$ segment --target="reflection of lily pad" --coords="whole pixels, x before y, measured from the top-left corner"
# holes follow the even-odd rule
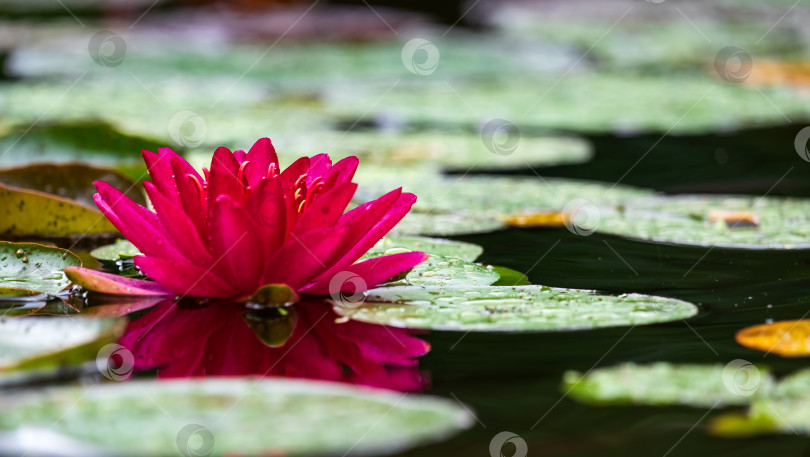
[[[649,405],[653,406],[684,405],[698,407],[710,407],[716,405],[740,405],[750,403],[754,395],[760,395],[769,392],[774,382],[770,374],[766,371],[749,364],[749,370],[755,370],[756,382],[746,376],[750,374],[743,369],[728,369],[722,364],[704,365],[673,364],[662,362],[649,365],[624,364],[613,367],[596,369],[586,374],[570,371],[565,373],[562,390],[578,401],[598,405]]]
[[[33,295],[41,293],[55,295],[68,286],[70,282],[63,272],[64,268],[70,266],[80,266],[81,262],[78,257],[66,250],[29,243],[18,243],[0,242],[0,296],[16,296]]]
[[[810,247],[810,200],[799,199],[761,197],[689,196],[661,196],[628,201],[622,211],[600,208],[601,216],[597,228],[600,232],[660,242],[695,245],[760,249],[771,248],[789,249]]]
[[[361,321],[398,327],[458,331],[541,331],[574,330],[614,326],[651,324],[688,318],[697,313],[697,308],[690,303],[667,298],[630,294],[618,296],[600,295],[590,291],[533,286],[503,287],[490,286],[476,287],[413,287],[404,286],[368,290],[366,303],[356,308],[335,307],[336,313]]]
[[[0,417],[0,429],[11,430],[24,426],[43,427],[70,438],[114,453],[159,456],[177,454],[179,446],[211,455],[310,455],[375,454],[391,452],[442,439],[471,425],[472,417],[466,409],[454,402],[437,398],[413,396],[329,383],[275,379],[207,379],[152,382],[138,381],[100,386],[62,388],[15,401],[7,400],[8,406]]]
[[[123,331],[126,322],[117,320],[73,317],[21,317],[0,319],[0,373],[22,370],[37,370],[81,363],[95,358],[100,348],[115,341]]]

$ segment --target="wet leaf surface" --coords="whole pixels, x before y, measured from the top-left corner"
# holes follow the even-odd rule
[[[70,317],[20,317],[0,319],[0,375],[22,370],[33,371],[54,370],[64,366],[77,364],[95,359],[98,352],[104,345],[115,342],[123,332],[125,323],[119,320]]]
[[[64,268],[71,266],[80,266],[81,262],[79,258],[68,251],[32,243],[18,243],[0,242],[0,296],[22,296],[40,294],[48,294],[55,295],[70,285],[70,281],[63,272]]]
[[[776,383],[768,371],[748,364],[750,373],[755,373],[756,379],[749,379],[746,372],[733,369],[729,370],[723,364],[705,365],[673,364],[661,362],[648,365],[624,364],[615,367],[599,368],[588,373],[570,371],[565,373],[561,390],[577,401],[600,406],[609,405],[641,405],[658,406],[681,405],[696,407],[717,407],[748,404],[757,396],[767,395]]]
[[[440,440],[472,425],[472,416],[464,407],[452,401],[429,397],[407,396],[387,391],[351,387],[343,385],[302,380],[209,378],[194,380],[164,381],[137,381],[99,386],[58,388],[21,399],[1,398],[1,402],[13,405],[0,419],[0,429],[11,430],[21,426],[48,427],[54,432],[110,452],[155,456],[176,454],[178,448],[205,449],[216,455],[264,455],[274,453],[289,455],[389,453]],[[274,417],[275,426],[268,428],[261,418]],[[196,427],[180,439],[190,423]]]
[[[463,287],[403,287],[378,288],[368,291],[366,301],[358,307],[333,306],[337,313],[360,321],[397,327],[457,331],[503,331],[510,332],[533,331],[564,331],[628,325],[643,325],[685,319],[696,314],[698,310],[694,305],[678,300],[634,294],[616,296],[600,295],[590,291],[533,286],[499,287],[495,286]]]
[[[783,321],[749,327],[738,331],[735,336],[736,341],[743,346],[768,353],[774,353],[786,357],[803,357],[810,356],[810,320],[795,320],[793,321]]]

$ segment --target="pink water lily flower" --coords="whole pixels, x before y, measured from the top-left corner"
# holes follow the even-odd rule
[[[403,218],[416,200],[415,195],[397,189],[345,213],[357,187],[351,180],[359,163],[357,157],[348,157],[334,164],[326,154],[300,158],[282,171],[270,140],[262,137],[247,153],[220,148],[215,151],[210,167],[202,176],[184,159],[169,148],[160,148],[158,154],[144,150],[143,154],[151,179],[143,184],[155,212],[134,202],[105,182],[97,182],[94,200],[111,223],[144,254],[134,258],[135,265],[154,282],[127,280],[91,270],[72,268],[66,272],[80,284],[107,284],[97,290],[136,295],[158,295],[163,294],[223,298],[245,297],[267,284],[284,284],[300,293],[317,295],[358,292],[364,286],[373,287],[409,269],[426,259],[426,254],[419,252],[402,253],[356,262]],[[354,279],[336,283],[335,277]]]

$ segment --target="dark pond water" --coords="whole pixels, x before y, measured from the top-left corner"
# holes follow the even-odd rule
[[[479,422],[475,428],[445,443],[414,451],[406,455],[487,455],[491,437],[504,430],[520,435],[527,443],[530,456],[688,456],[703,455],[758,456],[767,455],[810,456],[810,439],[789,435],[733,440],[710,437],[705,428],[715,410],[679,407],[591,407],[569,400],[560,386],[565,370],[585,371],[626,362],[724,363],[740,358],[770,366],[778,376],[807,366],[806,359],[787,359],[747,349],[733,341],[737,329],[772,320],[798,319],[810,313],[810,254],[805,250],[786,251],[725,249],[645,243],[606,235],[577,236],[564,229],[513,229],[496,233],[459,238],[485,246],[482,262],[506,266],[527,273],[532,283],[562,287],[596,289],[615,293],[640,292],[683,299],[700,305],[702,313],[686,321],[640,327],[523,335],[434,333],[425,336],[433,348],[421,365],[432,374],[432,393],[455,397],[475,409]],[[808,196],[810,165],[799,158],[792,143],[800,127],[788,126],[712,134],[674,137],[651,134],[631,136],[592,136],[596,157],[589,164],[543,169],[541,175],[583,178],[645,186],[668,192],[735,193]],[[504,456],[515,451],[506,446]]]

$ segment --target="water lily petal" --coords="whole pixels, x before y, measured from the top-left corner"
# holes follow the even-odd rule
[[[310,167],[310,159],[307,157],[301,157],[294,162],[280,173],[281,179],[281,184],[284,189],[288,189],[292,187],[296,180],[301,176],[306,174]]]
[[[261,138],[252,146],[247,155],[245,160],[249,162],[245,170],[245,174],[248,180],[248,184],[252,186],[257,184],[261,178],[266,177],[270,164],[275,164],[277,170],[279,165],[277,155],[270,139],[268,138]]]
[[[108,218],[113,225],[144,254],[161,258],[184,257],[171,243],[167,234],[163,229],[158,220],[156,215],[145,208],[135,203],[122,193],[105,182],[97,181],[95,185],[99,193],[93,196],[99,208]]]
[[[349,182],[347,182],[326,192],[307,204],[306,208],[299,218],[293,231],[297,235],[309,231],[333,225],[343,214],[345,209],[350,202],[357,188],[357,184]]]
[[[197,264],[206,265],[213,264],[213,259],[206,244],[201,240],[193,223],[186,213],[178,206],[165,196],[149,181],[145,181],[143,185],[157,214],[161,224],[173,242],[183,254],[185,258]]]
[[[207,199],[208,211],[211,211],[211,207],[218,196],[223,195],[228,195],[233,200],[241,203],[243,200],[243,195],[242,184],[237,181],[240,165],[233,153],[226,148],[222,147],[216,150],[212,158],[207,190]]]
[[[153,152],[144,150],[142,155],[153,183],[165,196],[175,202],[179,202],[180,198],[174,178],[174,174],[172,170],[171,161],[172,154],[157,154]]]
[[[170,296],[175,294],[156,282],[123,277],[121,276],[81,267],[66,267],[64,271],[66,275],[73,283],[93,292],[118,295],[135,296]]]
[[[220,259],[228,268],[231,281],[241,293],[252,293],[260,285],[264,269],[264,254],[263,242],[258,229],[245,209],[225,195],[220,195],[214,204],[209,221],[210,226],[212,254],[215,258]]]
[[[339,161],[331,167],[324,177],[326,188],[332,188],[352,180],[359,164],[359,159],[354,156],[349,156]]]
[[[135,264],[146,275],[178,295],[187,296],[222,298],[229,298],[238,294],[236,288],[215,274],[210,267],[206,269],[187,262],[162,259],[154,257],[137,256],[133,259]]]
[[[286,239],[286,205],[279,177],[263,179],[248,195],[247,208],[256,223],[265,247],[265,257],[270,258]]]
[[[182,158],[176,157],[172,159],[172,168],[176,185],[180,194],[182,207],[194,224],[201,239],[208,239],[208,228],[206,220],[206,197],[203,182],[195,171],[192,173],[188,172],[189,164]]]
[[[368,230],[364,234],[359,240],[350,244],[351,248],[345,256],[340,261],[336,263],[336,267],[342,268],[342,266],[352,264],[370,249],[402,219],[408,212],[416,200],[416,195],[409,193],[401,193],[395,202],[391,205],[383,216],[373,219],[376,223]],[[355,229],[362,232],[366,224],[361,224]]]
[[[310,167],[307,175],[306,182],[307,186],[311,185],[316,178],[323,178],[332,166],[331,160],[327,154],[318,154],[310,158]]]
[[[238,150],[233,152],[234,156],[240,165],[244,162],[246,158],[246,152],[242,150]]]
[[[328,228],[320,229],[298,235],[292,234],[290,239],[278,250],[268,262],[265,270],[263,284],[286,284],[297,291],[313,277],[328,267],[327,259],[331,258],[340,247],[346,231],[346,227],[330,227]]]
[[[330,270],[326,273],[321,275],[299,291],[306,294],[321,295],[335,293],[340,291],[348,293],[362,292],[378,285],[412,268],[427,259],[427,254],[420,252],[406,252],[373,258],[349,266],[339,271]],[[338,273],[348,272],[353,276],[358,276],[364,281],[360,282],[344,281],[338,290],[330,290],[330,284]],[[358,282],[361,286],[365,282],[366,288],[358,287]]]

